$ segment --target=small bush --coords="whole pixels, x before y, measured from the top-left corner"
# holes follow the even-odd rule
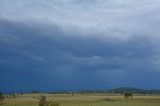
[[[46,104],[46,97],[44,96],[40,96],[39,102],[39,106],[45,106]]]
[[[36,99],[35,95],[34,97],[33,95],[33,99]]]

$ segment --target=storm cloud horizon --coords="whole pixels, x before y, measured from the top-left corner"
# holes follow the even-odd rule
[[[86,89],[108,89],[116,87],[128,86],[151,89],[160,89],[159,77],[160,73],[160,46],[159,48],[160,40],[159,33],[160,23],[160,1],[156,0],[78,0],[13,0],[1,0],[0,3],[0,80],[0,90],[5,91],[17,91],[41,90],[45,91],[52,90],[63,90]]]

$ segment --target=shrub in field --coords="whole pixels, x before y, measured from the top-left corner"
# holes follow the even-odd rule
[[[33,99],[36,99],[35,95],[34,97],[33,95]]]
[[[46,106],[46,97],[44,96],[40,96],[39,99],[39,106]]]
[[[39,99],[39,106],[59,106],[61,105],[57,102],[49,101],[46,100],[46,96],[40,96]]]

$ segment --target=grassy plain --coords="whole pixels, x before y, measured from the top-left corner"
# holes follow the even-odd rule
[[[99,94],[74,94],[74,96],[73,96],[70,94],[23,94],[25,95],[16,98],[12,98],[8,99],[5,100],[3,105],[0,106],[38,106],[38,104],[39,100],[37,98],[41,95],[43,95],[47,97],[47,101],[53,102],[57,102],[61,105],[59,106],[160,106],[160,96],[152,95],[145,96],[137,95],[135,96],[134,94],[133,98],[125,99],[124,98],[122,95],[117,95]]]

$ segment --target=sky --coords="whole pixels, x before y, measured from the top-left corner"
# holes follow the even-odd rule
[[[160,0],[0,0],[0,90],[6,92],[39,90],[40,91],[70,90],[91,89],[109,89],[119,87],[132,87],[148,89],[160,89],[160,43]]]

